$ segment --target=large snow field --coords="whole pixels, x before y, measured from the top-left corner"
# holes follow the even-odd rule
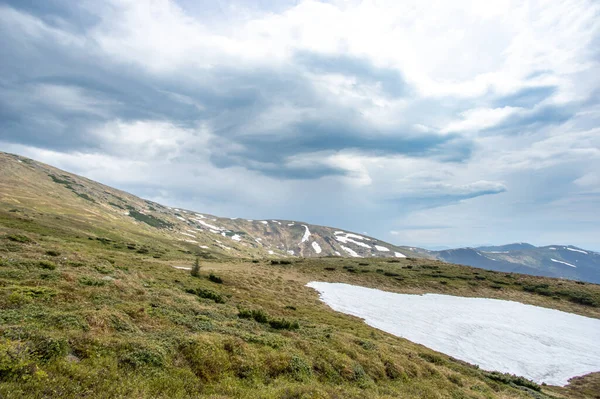
[[[569,378],[600,370],[600,320],[555,310],[509,301],[484,298],[472,298],[433,294],[418,295],[400,294],[340,283],[311,282],[306,285],[320,292],[320,299],[334,310],[362,318],[371,326],[481,367],[486,370],[506,372],[526,377],[536,382],[554,385],[566,385]]]

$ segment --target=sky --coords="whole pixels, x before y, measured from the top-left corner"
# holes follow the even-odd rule
[[[596,1],[421,1],[113,0],[0,0],[0,150],[27,156],[157,202],[221,216],[297,220],[365,233],[399,245],[456,247],[526,241],[537,245],[568,244],[600,250],[600,3]]]

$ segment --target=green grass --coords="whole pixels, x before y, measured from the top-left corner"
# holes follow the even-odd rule
[[[334,312],[319,301],[316,293],[304,285],[311,280],[346,282],[398,292],[418,293],[427,292],[503,298],[599,317],[597,302],[600,292],[598,285],[492,272],[422,260],[401,260],[369,259],[368,263],[340,258],[293,260],[271,262],[226,258],[216,253],[209,253],[216,259],[201,262],[209,278],[194,278],[188,271],[173,269],[171,265],[194,264],[195,254],[169,239],[105,227],[70,217],[39,214],[30,217],[0,209],[0,398],[44,397],[55,398],[103,397],[170,398],[206,397],[219,398],[390,398],[394,397],[451,398],[532,398],[531,389],[544,398],[547,389],[517,377],[490,373],[372,328],[353,317]],[[574,397],[580,392],[551,388],[552,393]],[[553,292],[550,296],[524,288],[538,286]],[[589,391],[592,383],[581,384]]]

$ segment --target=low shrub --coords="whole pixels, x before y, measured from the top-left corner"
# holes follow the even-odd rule
[[[200,268],[199,259],[197,256],[191,269],[190,274],[194,277],[200,277]]]
[[[238,313],[238,317],[244,319],[253,319],[258,322],[261,323],[267,323],[268,321],[268,317],[267,313],[262,310],[254,310],[240,309]]]
[[[284,318],[280,318],[276,319],[270,318],[268,314],[264,311],[260,309],[254,310],[240,309],[238,313],[238,317],[244,319],[252,319],[259,323],[264,324],[269,324],[272,328],[276,329],[295,330],[300,328],[298,321],[291,321]]]
[[[124,351],[120,356],[119,359],[120,364],[136,368],[147,366],[148,367],[163,367],[165,364],[165,354],[158,348],[134,347]]]
[[[268,323],[272,328],[277,329],[294,330],[299,329],[299,323],[296,321],[290,321],[286,319],[282,318],[278,319],[272,319],[268,321]]]
[[[12,234],[5,237],[7,238],[7,239],[14,242],[25,243],[29,243],[33,241],[28,237],[24,235],[18,234]]]
[[[486,377],[498,382],[506,384],[520,386],[528,388],[537,391],[541,391],[541,387],[537,384],[523,377],[510,374],[497,372],[498,371],[490,372],[484,371],[483,373]]]
[[[212,273],[211,272],[208,278],[210,281],[219,284],[223,284],[223,282],[222,278],[217,276]]]
[[[61,253],[59,251],[53,250],[48,250],[47,252],[46,250],[46,255],[55,257],[60,256]]]
[[[93,286],[98,287],[106,285],[106,281],[104,280],[95,279],[87,276],[84,276],[79,279],[79,283],[82,285],[87,286]]]
[[[46,260],[41,260],[40,262],[39,260],[38,266],[43,269],[50,270],[55,270],[56,268],[56,264],[53,262]]]
[[[215,292],[209,290],[198,288],[194,289],[186,289],[187,294],[188,293],[193,294],[201,298],[208,299],[213,301],[216,303],[221,303],[221,304],[226,302],[224,297],[221,295]]]

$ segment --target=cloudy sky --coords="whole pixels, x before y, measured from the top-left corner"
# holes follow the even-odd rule
[[[0,0],[0,150],[25,155],[165,204],[231,217],[294,219],[364,232],[397,244],[431,247],[526,241],[536,244],[570,244],[600,250],[600,4],[596,1],[425,1],[123,0]]]

